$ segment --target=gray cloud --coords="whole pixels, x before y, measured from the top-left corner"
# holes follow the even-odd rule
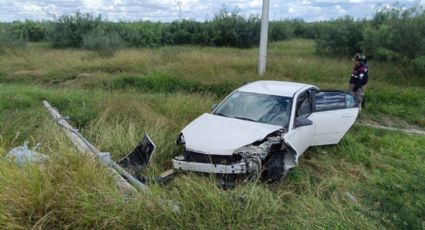
[[[198,20],[202,21],[212,19],[214,16],[224,5],[230,9],[239,8],[241,13],[245,15],[261,15],[261,10],[262,0],[148,0],[18,0],[12,1],[4,0],[0,0],[0,21],[9,21],[30,19],[35,20],[40,20],[51,19],[64,15],[71,14],[77,11],[101,14],[104,18],[115,21],[122,20],[141,20],[164,21],[172,21],[178,19],[179,17]],[[312,21],[334,19],[342,16],[349,15],[355,18],[371,17],[378,7],[396,4],[403,7],[409,7],[416,4],[425,5],[425,0],[405,0],[401,1],[367,0],[294,0],[284,1],[270,0],[270,18],[273,20],[291,18],[301,18],[307,21]],[[179,12],[179,1],[181,8]]]

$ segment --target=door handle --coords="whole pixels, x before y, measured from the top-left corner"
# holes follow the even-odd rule
[[[350,114],[346,114],[342,115],[343,118],[347,118],[354,117]]]

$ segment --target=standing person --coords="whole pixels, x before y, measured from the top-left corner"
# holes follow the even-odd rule
[[[366,85],[368,81],[368,69],[366,56],[363,53],[359,52],[360,53],[356,53],[352,60],[354,62],[352,74],[349,83],[349,89],[348,91],[353,94],[356,98],[359,106],[359,110],[361,110],[362,104],[364,107],[364,96]]]

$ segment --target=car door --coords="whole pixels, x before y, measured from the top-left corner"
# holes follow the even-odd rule
[[[315,91],[313,99],[313,112],[309,119],[313,121],[314,125],[314,130],[313,139],[311,145],[313,146],[335,144],[339,142],[355,121],[359,111],[357,102],[354,96],[348,93],[340,91]]]
[[[313,111],[312,93],[314,91],[308,90],[299,94],[296,98],[296,103],[294,103],[294,108],[292,114],[292,120],[289,129],[287,133],[284,137],[285,141],[297,152],[297,158],[311,145],[313,137],[314,129],[312,122],[309,119]],[[305,124],[296,124],[300,121]],[[310,124],[307,123],[310,121]]]

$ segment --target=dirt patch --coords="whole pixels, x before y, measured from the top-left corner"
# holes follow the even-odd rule
[[[401,132],[413,134],[424,135],[425,137],[425,130],[417,128],[402,128],[387,126],[381,125],[374,122],[374,123],[366,121],[363,121],[359,123],[361,125],[370,127],[375,128],[388,130]]]
[[[67,86],[86,87],[94,87],[99,85],[100,83],[101,85],[102,80],[105,79],[106,74],[101,72],[95,72],[93,73],[84,73],[78,74],[75,78],[65,81],[67,82],[62,83]]]
[[[28,76],[37,77],[41,77],[45,75],[45,72],[41,69],[37,69],[35,70],[21,70],[17,71],[12,74],[14,76]]]
[[[410,123],[404,120],[393,117],[381,116],[379,117],[372,118],[366,117],[360,117],[360,123],[370,124],[375,125],[379,125],[387,127],[391,127],[401,129],[411,129],[424,130],[425,128],[424,126]],[[379,120],[376,119],[380,118],[379,119]]]

